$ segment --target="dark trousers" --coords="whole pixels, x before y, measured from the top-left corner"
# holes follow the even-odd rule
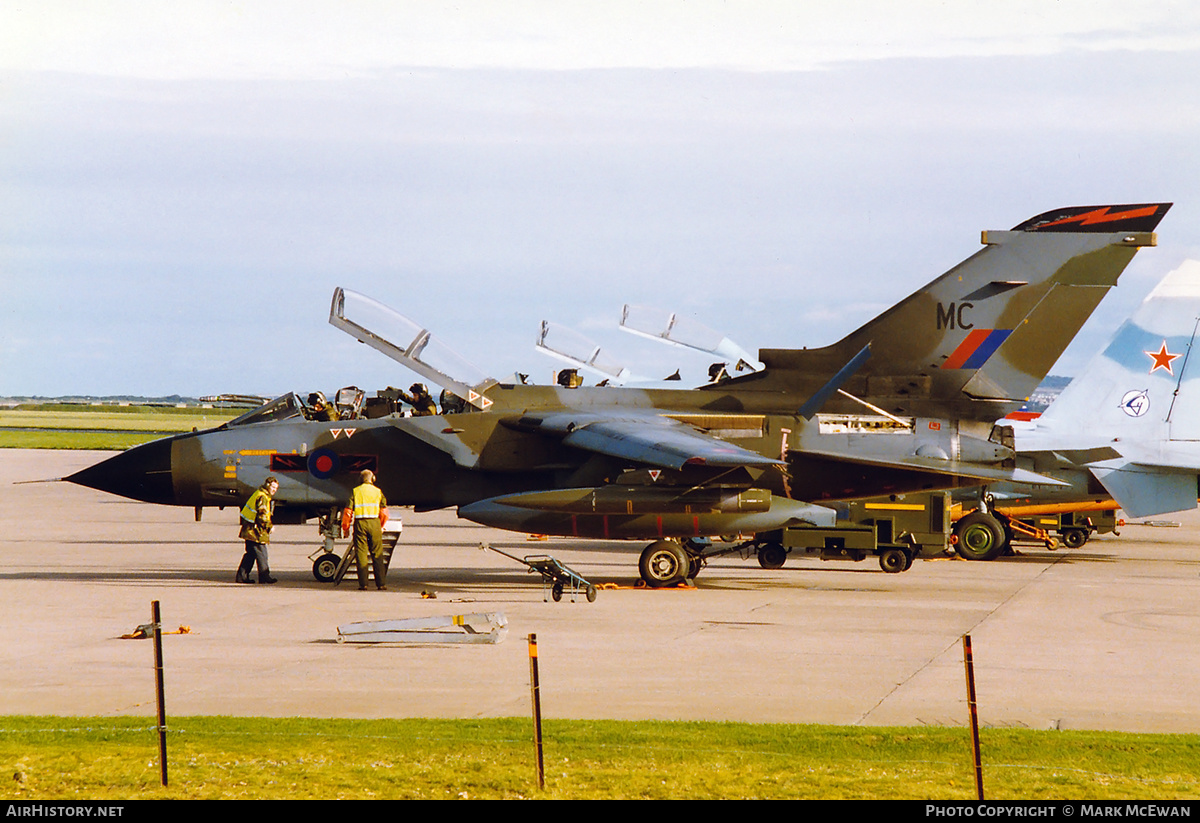
[[[251,570],[257,565],[259,580],[269,577],[268,551],[267,544],[245,540],[245,553],[239,566],[239,573],[244,576],[248,576]]]

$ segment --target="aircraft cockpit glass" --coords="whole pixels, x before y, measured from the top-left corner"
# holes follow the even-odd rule
[[[355,386],[349,386],[339,390],[336,395],[335,404],[342,419],[355,419],[360,415],[365,397],[365,391]]]
[[[722,356],[732,363],[735,371],[761,371],[764,365],[744,349],[722,334],[686,316],[649,307],[626,304],[623,309],[620,327],[624,331],[668,343]]]
[[[480,396],[480,392],[497,383],[480,369],[444,345],[423,327],[388,307],[364,295],[337,287],[331,304],[330,323],[416,372],[428,380],[465,398],[473,405],[483,408],[490,402]]]
[[[303,416],[302,407],[295,394],[289,393],[273,400],[230,421],[225,425],[230,427],[272,421],[278,421]]]
[[[612,380],[623,381],[629,377],[629,370],[602,352],[601,348],[583,335],[567,327],[547,321],[542,321],[541,328],[535,347],[548,355],[599,374],[603,378]]]

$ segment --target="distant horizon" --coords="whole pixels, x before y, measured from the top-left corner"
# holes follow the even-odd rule
[[[0,402],[27,400],[48,401],[92,400],[102,401],[106,400],[173,401],[189,401],[233,404],[239,401],[202,400],[200,396],[175,394],[160,395],[108,394],[107,395],[71,394],[52,396],[15,394],[17,395],[0,395]],[[1050,374],[1046,376],[1034,390],[1034,393],[1044,388],[1062,387],[1075,378],[1071,376]],[[697,388],[698,386],[680,385],[681,390]],[[366,389],[368,395],[381,390],[385,387],[378,389]],[[266,397],[268,401],[283,394]]]

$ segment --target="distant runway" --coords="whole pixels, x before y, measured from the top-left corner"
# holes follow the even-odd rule
[[[543,713],[548,718],[689,719],[870,725],[963,725],[967,720],[960,636],[972,634],[981,722],[993,726],[1200,733],[1200,515],[1171,515],[1183,528],[1125,527],[1121,537],[1096,537],[1080,550],[1032,551],[996,562],[918,561],[906,574],[884,574],[876,564],[795,560],[776,572],[735,556],[714,561],[690,591],[601,590],[596,603],[544,602],[540,581],[519,564],[476,547],[483,540],[516,555],[551,554],[595,582],[633,586],[642,542],[536,541],[458,521],[452,512],[403,513],[405,527],[386,592],[358,592],[352,581],[337,588],[314,581],[308,556],[319,546],[315,525],[277,527],[271,547],[274,586],[235,585],[232,576],[242,553],[234,510],[208,510],[197,524],[191,510],[138,504],[65,483],[13,485],[14,481],[63,476],[98,461],[104,453],[4,450],[0,452],[0,626],[0,714],[154,715],[153,651],[150,642],[118,638],[150,619],[150,601],[159,599],[166,628],[188,625],[192,633],[164,637],[168,714],[364,717],[456,717],[525,716],[530,712],[526,635],[538,634]],[[499,645],[406,647],[337,645],[336,626],[356,621],[476,612],[505,612],[509,637]]]

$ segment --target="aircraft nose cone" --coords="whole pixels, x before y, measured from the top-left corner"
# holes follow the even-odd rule
[[[175,500],[171,469],[171,452],[172,438],[165,438],[135,447],[65,478],[67,481],[102,491],[141,501],[162,504],[173,504]]]

